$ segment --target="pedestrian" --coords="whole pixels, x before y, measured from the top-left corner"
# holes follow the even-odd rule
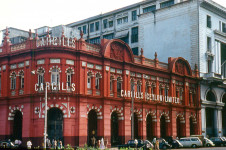
[[[57,140],[54,140],[54,149],[58,148],[57,147]]]
[[[153,141],[152,142],[155,150],[156,138],[153,138]]]
[[[92,146],[95,147],[96,139],[94,136],[91,138],[92,144]]]
[[[159,141],[157,139],[155,145],[155,150],[159,150]]]
[[[62,141],[59,141],[58,148],[59,149],[63,149]]]
[[[31,149],[32,143],[29,139],[27,142],[27,149]]]

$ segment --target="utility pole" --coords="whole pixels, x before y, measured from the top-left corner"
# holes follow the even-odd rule
[[[132,119],[132,126],[131,124],[132,128],[132,140],[134,140],[134,82],[133,81],[131,82],[132,86],[132,102],[131,106],[132,104],[131,108],[132,107],[131,109],[132,113],[131,111],[132,114],[131,118],[132,116],[131,121]]]
[[[47,103],[47,86],[45,82],[45,114],[44,127],[44,149],[46,149],[46,145],[47,135],[47,106],[48,108]]]

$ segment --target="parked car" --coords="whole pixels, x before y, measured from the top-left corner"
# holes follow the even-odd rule
[[[178,141],[180,140],[173,140],[172,143],[170,143],[172,146],[172,148],[177,148],[175,149],[179,148],[182,148],[184,146]]]
[[[179,142],[184,146],[182,147],[193,147],[191,148],[201,147],[202,145],[202,141],[197,137],[186,137],[184,138],[180,138]]]
[[[145,146],[147,149],[152,148],[155,146],[149,141],[147,140],[144,141]]]
[[[210,139],[215,145],[216,146],[226,146],[226,140],[225,142],[224,138],[220,137],[211,137]]]
[[[215,145],[211,140],[205,137],[204,136],[203,142],[203,146],[206,147],[214,147]]]
[[[0,144],[0,148],[7,149],[12,149],[17,148],[19,147],[15,145],[10,141],[1,141]]]
[[[138,142],[136,146],[135,141],[136,140],[130,140],[126,143],[128,144],[118,145],[118,149],[123,148],[129,148],[127,147],[133,148],[137,148],[135,147],[140,148],[142,147],[144,150],[152,147],[148,147],[151,146],[153,147],[152,143],[150,141],[146,140],[145,141],[138,139],[137,142]]]
[[[161,138],[158,139],[159,143],[159,148],[162,149],[167,149],[172,148],[172,144],[171,146],[165,139]]]

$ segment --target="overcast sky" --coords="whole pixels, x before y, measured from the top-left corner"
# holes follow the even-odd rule
[[[5,29],[7,25],[9,27],[13,27],[25,30],[33,29],[44,26],[54,26],[62,24],[68,24],[80,20],[116,9],[139,2],[143,0],[1,0],[0,5],[1,5],[0,10],[0,30]],[[216,2],[226,7],[226,0],[213,0]]]

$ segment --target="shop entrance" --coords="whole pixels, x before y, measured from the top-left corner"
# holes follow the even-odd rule
[[[53,139],[58,140],[64,141],[63,140],[63,114],[61,110],[57,108],[52,108],[48,111],[47,116],[47,128],[48,138],[52,141]]]

